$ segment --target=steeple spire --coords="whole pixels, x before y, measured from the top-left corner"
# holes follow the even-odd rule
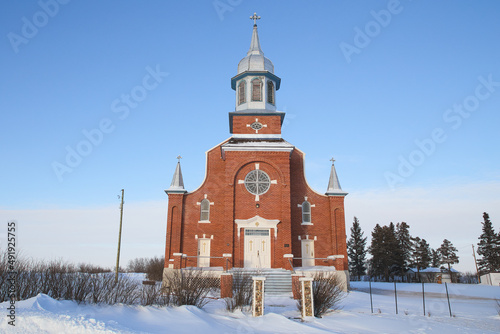
[[[246,71],[267,71],[274,74],[274,66],[268,58],[264,57],[264,53],[261,48],[258,33],[256,21],[261,18],[255,13],[250,17],[254,22],[253,29],[250,47],[245,58],[242,59],[238,65],[238,75]]]
[[[184,186],[182,174],[181,170],[180,159],[182,158],[180,155],[177,157],[178,161],[174,174],[170,187],[166,190],[164,191],[168,194],[169,193],[183,193],[187,192],[184,188]]]
[[[253,31],[251,40],[251,44],[248,53],[247,51],[247,55],[261,55],[263,56],[264,54],[261,48],[259,39],[258,34],[257,26],[256,23],[253,27]]]
[[[327,190],[326,195],[331,196],[346,196],[348,193],[342,190],[340,185],[336,171],[334,164],[335,159],[333,158],[329,161],[332,161],[331,171]]]

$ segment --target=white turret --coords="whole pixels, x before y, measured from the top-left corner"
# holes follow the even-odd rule
[[[249,18],[254,20],[251,44],[246,56],[239,62],[238,67],[237,75],[231,79],[231,88],[236,91],[236,101],[235,112],[247,112],[254,113],[271,112],[276,111],[276,99],[275,92],[279,89],[280,85],[281,79],[274,74],[274,65],[269,59],[265,57],[260,45],[257,28],[256,20],[261,18],[255,14]]]

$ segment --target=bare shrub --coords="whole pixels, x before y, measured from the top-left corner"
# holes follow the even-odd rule
[[[163,306],[170,305],[171,301],[170,294],[163,293],[163,289],[161,288],[161,284],[157,284],[151,285],[143,285],[141,291],[140,304],[144,306],[152,305]]]
[[[147,265],[149,260],[146,258],[137,258],[129,261],[127,267],[127,272],[144,273],[146,272]]]
[[[226,309],[229,311],[234,312],[235,309],[242,309],[247,306],[251,305],[253,294],[253,286],[252,273],[246,272],[239,270],[233,270],[233,298],[224,298],[226,305]]]
[[[108,300],[107,304],[114,304],[118,303],[129,304],[135,304],[139,301],[140,297],[140,283],[137,281],[125,276],[119,276],[118,282],[112,284],[111,289],[110,297]],[[112,274],[108,276],[113,276]]]
[[[458,278],[460,283],[471,284],[478,284],[478,279],[477,274],[469,271],[461,274],[459,274],[459,278]]]
[[[9,275],[15,277],[15,300],[23,300],[34,297],[40,293],[46,294],[52,298],[57,299],[73,300],[79,303],[106,304],[114,304],[118,303],[129,304],[157,305],[161,306],[170,304],[169,296],[162,293],[159,285],[142,287],[140,282],[121,274],[115,284],[115,274],[108,269],[89,264],[81,264],[75,266],[60,259],[52,260],[48,262],[26,259],[19,255],[11,268],[8,259],[8,253],[0,250],[0,303],[10,299],[9,290]],[[213,286],[214,282],[207,277],[207,283]],[[10,275],[13,271],[15,275]]]
[[[173,270],[166,272],[164,276],[164,292],[168,294],[170,299],[170,304],[178,306],[183,305],[193,305],[202,308],[208,302],[207,295],[211,292],[216,289],[218,279],[212,275],[208,274],[200,269],[173,269]]]
[[[73,277],[73,283],[72,287],[73,295],[70,299],[74,300],[79,304],[83,302],[84,303],[87,301],[90,295],[91,279],[91,274],[85,273],[76,273]]]
[[[340,301],[348,295],[342,289],[342,282],[335,273],[330,273],[326,274],[323,272],[318,272],[313,277],[313,281],[312,285],[313,289],[313,294],[314,316],[321,318],[322,315],[340,308]],[[299,311],[302,311],[302,301],[300,296],[297,305]]]
[[[96,265],[85,263],[80,263],[78,266],[78,271],[82,273],[102,273],[111,272],[111,270],[110,268],[106,268]]]
[[[163,277],[164,261],[165,263],[164,257],[158,258],[160,257],[154,257],[148,260],[146,267],[144,272],[146,273],[146,278],[149,280],[157,281],[161,281]]]

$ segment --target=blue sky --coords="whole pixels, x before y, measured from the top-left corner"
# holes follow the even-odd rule
[[[180,153],[186,189],[195,190],[204,179],[205,151],[229,137],[227,113],[234,110],[234,93],[229,82],[249,46],[253,23],[248,17],[256,11],[262,18],[258,23],[262,49],[275,65],[275,74],[283,79],[277,95],[277,108],[287,113],[282,136],[306,153],[306,175],[311,186],[321,192],[326,191],[331,159],[334,155],[340,182],[349,195],[346,199],[346,220],[348,229],[355,214],[368,236],[376,223],[408,221],[413,235],[424,237],[436,248],[445,237],[458,247],[463,257],[463,269],[472,270],[470,248],[481,232],[482,211],[488,211],[497,230],[500,217],[499,117],[500,105],[500,47],[498,40],[500,5],[497,1],[356,1],[278,2],[225,0],[215,1],[45,1],[3,2],[0,14],[1,49],[0,104],[0,221],[18,220],[20,246],[27,255],[99,263],[111,266],[114,260],[120,189],[125,188],[124,261],[137,256],[161,255],[164,247],[166,196],[162,190],[168,187]],[[71,150],[83,152],[79,158],[67,158]],[[127,95],[137,97],[127,102]]]

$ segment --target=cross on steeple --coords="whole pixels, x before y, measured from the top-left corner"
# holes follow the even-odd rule
[[[258,17],[255,11],[252,17],[251,15],[250,18],[251,19],[254,21],[254,26],[256,26],[256,22],[258,19],[262,19],[261,18],[259,15]]]
[[[334,163],[335,159],[333,157],[329,160],[332,161],[332,165]]]
[[[176,159],[178,159],[179,163],[181,158],[182,159],[181,155],[178,155]]]

